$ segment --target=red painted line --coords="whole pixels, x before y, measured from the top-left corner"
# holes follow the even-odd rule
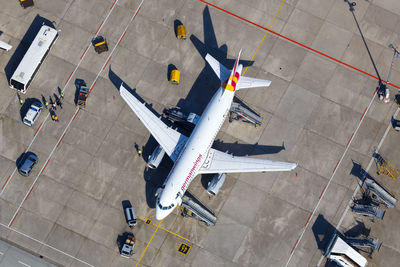
[[[126,33],[126,31],[125,31],[118,43],[118,46],[120,44]]]
[[[335,166],[335,169],[334,167],[333,171],[334,173],[340,161],[340,159],[339,159]]]
[[[304,226],[306,226],[308,223],[312,215],[312,212],[311,212]]]
[[[77,112],[75,114],[73,118],[74,121],[75,119],[78,114],[80,110],[80,107]]]
[[[17,212],[9,225],[10,229],[12,225],[18,214]]]
[[[11,174],[6,180],[2,187],[2,191],[3,190],[11,177]]]
[[[97,36],[97,34],[99,31],[104,22],[103,20],[95,33]]]
[[[110,10],[112,9],[115,4],[117,0],[114,0],[113,4],[111,5]]]
[[[25,200],[24,200],[25,202],[31,193],[34,187],[32,187],[29,192],[25,198]]]
[[[354,131],[347,143],[346,146],[347,147],[352,139],[354,135]]]
[[[204,0],[199,0],[199,1],[204,3],[217,9],[235,17],[248,23],[271,33],[286,40],[304,48],[329,59],[359,72],[376,79],[379,80],[379,78],[362,70],[355,67],[351,65],[341,61],[326,54],[296,41],[292,39],[278,33],[246,19],[224,9],[210,3]],[[397,88],[400,89],[400,86],[394,85],[392,83],[392,86]],[[387,81],[383,80],[382,81],[382,82],[387,83]]]
[[[41,122],[39,126],[35,132],[33,136],[37,136],[36,135],[42,125],[43,122]]]
[[[47,161],[44,168],[42,170],[40,174],[41,175],[43,173],[47,166],[49,162],[49,160],[47,160]]]
[[[111,58],[111,56],[110,56],[107,61],[103,68],[103,71],[105,69]]]
[[[90,94],[97,81],[97,79],[91,87],[89,91],[89,95]]]
[[[72,71],[65,83],[65,86],[67,84],[72,75],[74,71]]]
[[[327,186],[326,184],[322,191],[319,197],[320,200]]]
[[[136,15],[138,14],[141,8],[141,6],[134,15],[133,19],[135,19]]]
[[[298,238],[293,246],[291,251],[290,253],[291,255],[298,242]]]
[[[367,107],[366,107],[360,119],[361,122],[361,120],[364,116],[367,110]]]
[[[66,133],[65,132],[57,144],[57,148],[59,146],[64,137],[65,137]]]
[[[88,45],[82,54],[80,58],[81,60],[82,58],[85,54],[89,46],[90,45]]]

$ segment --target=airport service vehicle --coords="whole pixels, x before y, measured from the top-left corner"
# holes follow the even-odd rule
[[[29,176],[32,170],[36,163],[37,163],[38,159],[37,155],[32,152],[26,152],[22,157],[19,163],[18,164],[18,172],[22,175],[27,177],[28,176]]]
[[[32,126],[35,122],[39,116],[43,108],[43,106],[40,101],[36,101],[32,103],[23,119],[23,123],[29,126]]]
[[[137,222],[136,219],[135,211],[133,207],[131,205],[130,207],[126,207],[124,211],[125,213],[126,220],[129,227],[131,227],[131,228],[135,226]]]
[[[58,36],[58,31],[48,26],[43,25],[40,29],[18,66],[13,74],[10,79],[10,87],[19,91],[25,94],[27,89],[33,78],[50,49],[56,40]]]
[[[7,43],[6,43],[2,41],[0,41],[0,48],[4,50],[8,51],[13,47]]]
[[[122,247],[120,251],[121,256],[128,258],[132,256],[133,254],[133,247],[134,249],[136,239],[135,238],[133,234],[134,233],[128,233],[125,239],[125,241],[122,245]]]
[[[156,219],[161,220],[170,214],[174,208],[182,204],[182,198],[191,182],[197,174],[214,173],[253,172],[278,171],[291,171],[298,165],[296,163],[280,162],[263,159],[236,156],[211,148],[214,140],[229,112],[236,90],[257,87],[265,87],[270,85],[271,81],[245,77],[241,77],[243,66],[239,63],[240,51],[231,72],[208,53],[205,58],[220,80],[221,86],[215,93],[193,130],[190,136],[188,137],[169,127],[158,117],[142,103],[129,91],[121,83],[120,90],[121,96],[150,132],[174,163],[172,168],[162,187],[158,188],[156,194]]]
[[[88,96],[89,90],[89,88],[88,87],[83,85],[78,85],[80,86],[79,91],[77,102],[77,105],[82,109],[86,107],[86,100]]]

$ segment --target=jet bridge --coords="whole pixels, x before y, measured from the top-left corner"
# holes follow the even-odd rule
[[[385,213],[385,211],[381,209],[377,206],[372,204],[367,205],[359,204],[355,204],[352,206],[352,210],[353,212],[369,218],[373,223],[374,221],[374,217],[376,217],[382,220]]]
[[[354,237],[356,238],[350,237],[346,237],[345,240],[346,243],[352,246],[362,248],[370,248],[374,251],[379,250],[382,244],[378,242],[378,239],[374,238],[362,238]]]
[[[231,122],[234,120],[238,120],[254,124],[256,127],[262,124],[262,118],[254,112],[248,108],[241,104],[237,102],[232,102],[232,104],[230,110],[229,122]]]
[[[191,217],[194,219],[199,220],[203,222],[208,226],[214,226],[216,223],[217,218],[216,217],[214,213],[198,200],[188,192],[186,192],[182,199],[182,205],[183,209],[182,214],[183,217]]]
[[[380,185],[374,180],[370,178],[365,178],[363,185],[363,188],[373,193],[376,198],[376,199],[384,204],[389,208],[394,208],[396,204],[397,200],[388,192]]]

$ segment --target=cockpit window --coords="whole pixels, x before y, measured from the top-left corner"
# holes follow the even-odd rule
[[[160,201],[158,200],[160,199],[157,199],[157,203],[159,208],[163,210],[168,210],[174,207],[174,204],[172,204],[167,207],[165,205],[165,207],[161,205]]]

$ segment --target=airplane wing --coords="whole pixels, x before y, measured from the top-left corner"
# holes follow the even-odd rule
[[[212,68],[218,77],[220,79],[221,83],[226,82],[231,72],[217,60],[209,54],[207,54],[205,58],[206,60]]]
[[[259,87],[268,87],[271,83],[271,81],[267,80],[253,78],[249,77],[241,76],[236,86],[236,90]]]
[[[298,163],[281,162],[264,159],[251,158],[247,157],[241,157],[235,156],[219,151],[215,149],[211,148],[203,166],[199,169],[198,173],[202,174],[209,173],[226,173],[249,172],[254,172],[289,171],[295,169]]]
[[[161,146],[174,162],[175,162],[184,146],[188,138],[165,124],[161,119],[154,114],[146,107],[146,103],[142,103],[134,96],[121,84],[120,89],[120,93],[122,98],[123,98],[140,120],[150,132],[151,134]]]

